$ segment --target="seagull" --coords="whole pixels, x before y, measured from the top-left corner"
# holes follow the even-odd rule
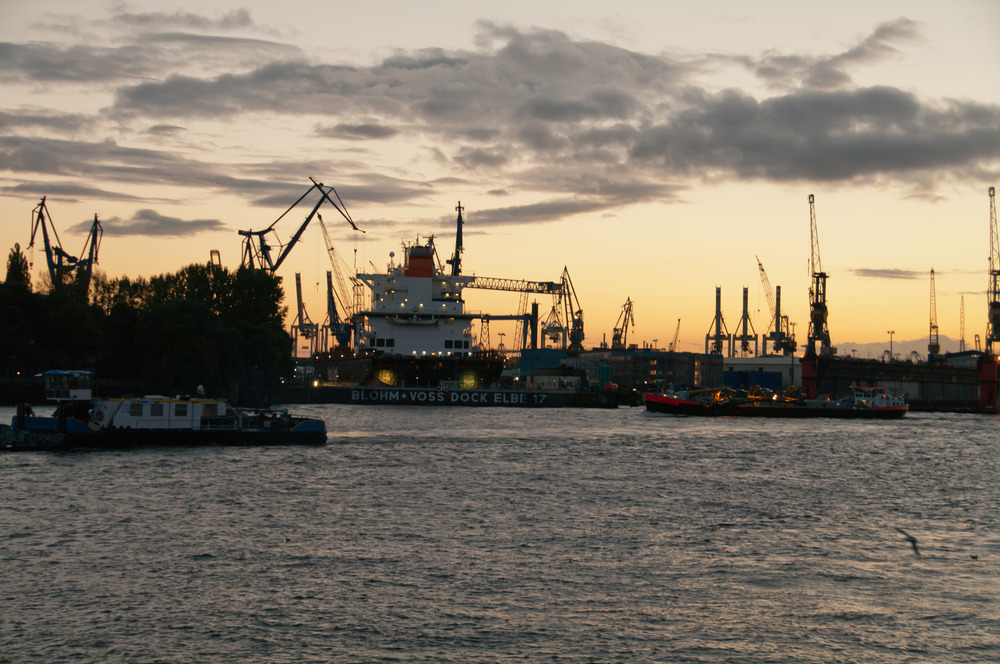
[[[908,540],[912,547],[915,555],[919,556],[921,555],[918,546],[916,538],[900,528],[896,527],[895,529],[900,533]]]

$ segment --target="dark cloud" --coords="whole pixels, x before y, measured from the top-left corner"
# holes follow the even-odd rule
[[[82,45],[63,46],[40,43],[16,44],[10,43],[0,43],[0,80],[9,82],[52,83],[89,83],[118,80],[124,78],[147,78],[162,72],[163,62],[156,59],[156,51],[137,44],[114,47]]]
[[[177,125],[161,124],[150,126],[146,131],[146,133],[159,136],[172,136],[185,131],[185,128]]]
[[[364,123],[362,124],[341,124],[325,127],[319,126],[315,129],[315,133],[320,136],[353,140],[383,139],[395,136],[399,131],[392,127],[375,123]]]
[[[95,117],[77,113],[61,113],[54,111],[41,110],[39,111],[20,111],[8,112],[0,111],[0,131],[15,131],[25,128],[30,128],[47,130],[62,134],[74,134],[91,127],[95,124]]]
[[[113,15],[113,22],[132,28],[138,27],[158,30],[170,27],[207,30],[218,29],[227,30],[234,29],[255,28],[256,26],[248,10],[240,8],[231,11],[218,18],[212,19],[202,15],[179,11],[171,13],[161,12],[136,13],[120,10]]]
[[[209,231],[223,230],[227,227],[218,219],[205,219],[185,220],[163,215],[151,209],[140,209],[129,219],[123,219],[116,217],[101,219],[103,230],[106,235],[135,235],[165,237],[186,237]],[[70,227],[69,232],[86,232],[90,229],[92,221],[85,221]]]
[[[759,101],[743,93],[727,91],[718,95],[703,95],[698,102],[668,122],[646,128],[630,149],[632,159],[676,174],[699,175],[713,171],[727,172],[741,178],[780,181],[850,181],[858,177],[878,175],[903,179],[910,173],[923,171],[962,174],[968,169],[1000,159],[1000,108],[955,101],[941,109],[922,104],[914,95],[892,88],[880,87],[836,92],[801,92]]]
[[[856,268],[849,271],[857,276],[866,278],[906,280],[922,279],[927,277],[928,273],[924,271],[905,270],[890,268]]]
[[[35,183],[20,183],[15,185],[0,187],[0,191],[7,195],[22,197],[28,196],[45,197],[51,202],[87,202],[96,205],[108,200],[131,201],[147,201],[151,199],[147,196],[137,196],[78,184],[58,182],[39,182]]]

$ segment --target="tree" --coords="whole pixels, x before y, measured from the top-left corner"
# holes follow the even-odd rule
[[[22,288],[30,292],[31,286],[30,270],[28,261],[21,249],[19,243],[16,243],[10,252],[7,263],[6,277],[3,284],[9,288]]]

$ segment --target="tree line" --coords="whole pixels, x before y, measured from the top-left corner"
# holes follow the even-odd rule
[[[6,277],[0,287],[0,375],[9,382],[50,369],[92,369],[99,383],[129,385],[148,393],[191,394],[201,384],[208,394],[226,397],[235,402],[250,405],[265,404],[282,377],[292,371],[291,340],[283,328],[287,309],[279,278],[260,270],[243,267],[233,271],[212,264],[192,264],[174,273],[145,278],[111,277],[95,271],[86,292],[72,286],[76,282],[53,283],[46,289],[32,287],[29,265],[19,245],[15,245],[8,256]]]

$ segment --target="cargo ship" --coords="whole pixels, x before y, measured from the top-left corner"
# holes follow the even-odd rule
[[[293,415],[283,410],[249,410],[231,407],[226,400],[184,396],[170,397],[155,395],[140,397],[104,399],[92,397],[92,373],[85,371],[49,371],[41,374],[47,399],[56,405],[51,416],[35,416],[32,406],[21,404],[10,425],[0,425],[0,451],[63,451],[79,449],[115,449],[154,446],[235,446],[324,445],[327,439],[324,420]]]
[[[385,272],[357,273],[355,278],[371,292],[367,306],[353,315],[353,349],[313,356],[307,362],[311,375],[301,383],[283,388],[278,399],[284,403],[323,403],[524,407],[618,407],[616,396],[578,384],[566,389],[530,390],[501,383],[507,359],[504,354],[480,347],[473,333],[474,321],[486,319],[513,319],[534,317],[498,316],[467,311],[463,292],[478,280],[461,272],[463,209],[459,203],[455,252],[450,260],[439,262],[433,236],[403,243],[401,259],[391,252]],[[538,323],[527,322],[523,329],[536,328]]]

